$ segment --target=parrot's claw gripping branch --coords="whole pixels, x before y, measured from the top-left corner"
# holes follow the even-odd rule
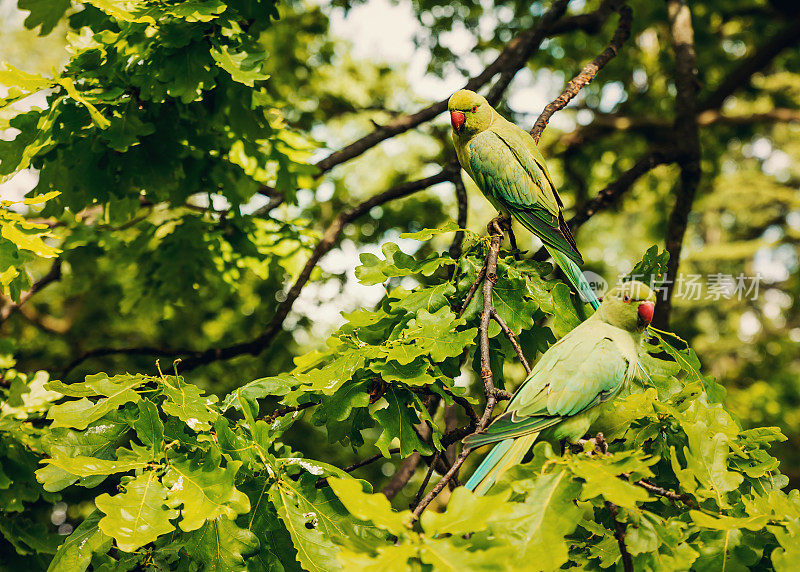
[[[580,453],[584,451],[584,446],[588,443],[592,445],[592,449],[588,454],[599,454],[603,455],[608,454],[608,444],[605,439],[603,433],[598,433],[595,437],[588,439],[580,439],[574,443],[574,452]]]

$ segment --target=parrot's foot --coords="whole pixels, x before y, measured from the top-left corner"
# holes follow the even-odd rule
[[[505,231],[511,231],[511,216],[501,214],[496,217],[489,222],[487,226],[487,230],[489,234],[495,234],[499,233],[502,237]]]
[[[600,454],[608,454],[608,445],[602,432],[598,432],[594,438],[588,439],[580,439],[573,443],[573,453],[580,453],[585,451],[585,445],[590,443],[593,447],[593,451],[588,452],[589,455]]]

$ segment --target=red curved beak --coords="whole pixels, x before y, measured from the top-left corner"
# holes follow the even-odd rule
[[[456,133],[460,133],[465,123],[465,113],[460,111],[450,111],[451,118],[451,122],[452,126]]]
[[[639,304],[637,312],[638,312],[639,319],[647,325],[649,325],[653,319],[655,303],[651,301],[644,301]]]

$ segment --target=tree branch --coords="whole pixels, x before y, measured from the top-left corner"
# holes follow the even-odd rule
[[[520,69],[525,66],[530,57],[539,47],[542,41],[547,37],[550,27],[563,16],[570,0],[554,0],[549,9],[541,18],[534,29],[519,36],[507,45],[503,53],[508,56],[508,63],[500,67],[501,74],[488,93],[486,97],[490,104],[494,106],[499,102],[506,89]]]
[[[766,112],[738,115],[725,114],[718,109],[711,109],[699,112],[696,118],[699,127],[738,125],[746,125],[760,123],[795,123],[800,122],[800,110],[787,108],[774,108]],[[617,114],[606,114],[594,111],[592,126],[617,131],[642,131],[646,132],[668,129],[674,124],[669,119],[655,116],[644,116],[634,117]],[[568,148],[574,148],[570,144]]]
[[[615,531],[614,534],[619,546],[624,572],[633,572],[634,568],[631,556],[627,549],[625,542],[626,533],[624,524],[618,520],[618,506],[608,501],[604,502],[611,513]]]
[[[285,194],[270,186],[264,185],[258,191],[259,194],[268,198],[269,200],[265,205],[261,207],[253,213],[253,216],[258,217],[267,216],[274,209],[281,205],[285,200]]]
[[[588,201],[568,222],[570,228],[574,231],[595,214],[600,211],[614,206],[639,178],[659,165],[674,162],[677,157],[677,152],[671,148],[660,150],[652,150],[640,158],[631,168],[624,172],[614,181],[599,191],[592,200]]]
[[[195,353],[184,359],[182,369],[186,371],[213,361],[230,358],[245,354],[257,355],[269,345],[282,328],[282,324],[312,273],[321,258],[334,247],[345,226],[367,213],[373,208],[394,200],[405,197],[439,183],[446,181],[452,177],[450,168],[446,168],[435,175],[399,185],[372,197],[356,206],[341,213],[328,227],[283,301],[265,330],[255,339],[222,348],[215,348]]]
[[[713,91],[702,95],[697,105],[698,121],[700,125],[712,125],[717,123],[712,116],[705,116],[711,122],[705,123],[704,112],[715,110],[717,114],[725,99],[750,82],[752,76],[766,68],[772,60],[784,50],[800,42],[800,18],[795,18],[784,28],[728,73],[725,80]],[[570,148],[601,137],[610,129],[620,129],[637,128],[640,120],[621,116],[606,116],[595,114],[594,122],[579,128],[564,137],[564,143]],[[648,122],[646,119],[641,125],[642,130],[648,128]],[[764,114],[764,120],[769,121],[774,119],[768,114]],[[665,125],[653,125],[653,127],[662,127]],[[743,123],[750,122],[743,119]],[[736,119],[731,122],[737,123]]]
[[[47,273],[34,283],[29,290],[21,294],[19,303],[9,299],[4,304],[0,309],[0,325],[6,320],[35,294],[43,289],[50,284],[59,280],[62,276],[62,264],[63,262],[61,258],[56,258]]]
[[[668,489],[659,486],[644,479],[642,479],[634,483],[654,495],[663,497],[673,502],[681,502],[690,506],[696,506],[696,504],[691,496],[685,493],[678,493]]]
[[[316,402],[309,402],[294,406],[286,406],[277,409],[263,419],[267,424],[271,424],[280,417],[292,413],[301,411],[310,407],[320,404]]]
[[[584,204],[568,223],[573,232],[577,229],[596,213],[614,206],[641,176],[660,165],[674,162],[679,154],[673,147],[668,149],[650,151],[642,157],[629,169],[623,173],[614,181],[599,191],[593,199]],[[547,259],[548,255],[547,250],[543,247],[532,256],[537,260]]]
[[[61,376],[65,376],[86,359],[116,354],[141,355],[152,355],[169,357],[182,356],[181,370],[187,371],[214,361],[230,359],[244,354],[257,355],[270,344],[275,337],[282,329],[282,324],[321,258],[333,248],[342,232],[348,224],[367,213],[373,208],[387,202],[405,197],[434,185],[451,179],[454,166],[448,166],[437,174],[421,179],[405,183],[373,196],[361,203],[341,213],[328,227],[284,299],[279,305],[272,319],[263,332],[254,339],[224,347],[202,350],[170,349],[150,347],[116,348],[100,348],[87,351],[77,357],[62,371]]]
[[[421,454],[415,451],[408,457],[403,462],[400,467],[381,491],[389,500],[393,499],[408,483],[414,474],[422,458]],[[432,418],[439,406],[440,396],[432,392],[428,392],[428,401],[426,408]],[[425,421],[414,428],[422,441],[428,441],[432,432],[432,428]],[[429,468],[433,471],[433,465],[436,460],[435,456]]]
[[[348,473],[379,460],[385,458],[381,452],[373,455],[346,467],[342,470]],[[322,488],[327,486],[327,477],[320,477],[315,484],[315,488]],[[391,456],[400,452],[400,447],[396,448],[390,448],[388,451]]]
[[[497,313],[496,309],[492,308],[490,317],[496,321],[514,348],[518,356],[528,375],[531,373],[531,367],[526,359],[519,343],[513,332]]]
[[[493,376],[490,363],[490,356],[488,330],[493,309],[493,288],[497,280],[497,265],[499,252],[503,237],[503,233],[498,218],[489,223],[490,245],[485,264],[485,278],[483,282],[483,290],[484,300],[479,329],[481,376],[486,397],[486,404],[484,412],[477,424],[475,431],[481,431],[487,426],[491,418],[492,412],[499,398],[499,392],[493,384]],[[426,508],[455,476],[471,450],[465,446],[450,468],[430,491],[415,504],[412,515],[413,520],[417,520]],[[424,482],[416,496],[420,497],[428,482]]]
[[[609,61],[615,57],[630,35],[632,19],[632,11],[629,6],[622,4],[617,8],[620,16],[618,26],[610,43],[606,49],[583,68],[581,72],[570,81],[560,95],[553,101],[547,105],[542,113],[538,118],[531,132],[534,141],[538,143],[541,135],[554,113],[564,108],[578,93],[582,88],[593,80],[596,75]]]
[[[669,285],[674,283],[679,264],[683,241],[687,228],[689,216],[701,177],[700,157],[701,153],[696,117],[697,103],[697,72],[693,30],[690,9],[684,0],[666,0],[675,57],[676,113],[674,130],[675,142],[679,152],[678,159],[681,169],[680,182],[674,206],[668,221],[666,241],[666,249],[670,255],[665,283]],[[657,327],[667,328],[671,311],[673,289],[667,286],[662,300],[656,308],[654,323]]]
[[[550,31],[550,36],[555,36],[570,32],[577,30],[581,30],[588,34],[595,34],[599,33],[610,15],[618,9],[623,0],[603,0],[597,10],[587,13],[565,17],[560,19],[551,26]]]
[[[477,275],[475,280],[470,288],[458,313],[458,318],[462,315],[470,303],[478,289],[481,285],[485,277],[486,267],[484,266]]]
[[[720,108],[726,99],[741,87],[749,82],[753,75],[761,71],[779,54],[786,48],[796,45],[800,40],[800,18],[795,18],[779,32],[773,36],[740,64],[729,73],[725,75],[725,79],[715,90],[701,98],[697,105],[699,111]]]
[[[346,472],[351,472],[357,469],[372,463],[380,459],[386,458],[382,453],[378,453],[374,455],[363,460],[357,462],[343,469]],[[400,452],[400,448],[392,448],[388,450],[389,454],[396,454]]]
[[[534,28],[524,32],[508,43],[499,56],[479,74],[468,81],[464,87],[475,91],[490,81],[498,73],[515,75],[538,48],[540,43],[548,34],[549,28],[563,13],[569,0],[555,0],[550,8],[540,19]],[[360,155],[381,142],[411,129],[434,118],[447,109],[447,98],[412,114],[394,119],[361,138],[332,153],[315,164],[321,174]],[[498,99],[510,81],[510,77],[501,88],[502,77],[492,92]],[[579,22],[574,22],[576,28]]]
[[[457,204],[457,223],[459,227],[463,229],[467,227],[468,205],[468,198],[466,189],[459,170],[455,175],[452,180],[454,184]],[[455,260],[459,259],[462,253],[462,246],[465,234],[462,230],[456,232],[448,252],[451,258]]]

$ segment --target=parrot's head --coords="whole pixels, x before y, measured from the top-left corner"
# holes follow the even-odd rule
[[[614,288],[606,294],[600,308],[601,316],[606,322],[631,332],[641,331],[649,325],[653,317],[656,299],[656,293],[644,283],[637,281],[628,281]]]
[[[448,108],[454,133],[459,137],[468,138],[489,128],[492,121],[492,108],[484,97],[470,90],[459,90],[452,95],[448,102]]]

